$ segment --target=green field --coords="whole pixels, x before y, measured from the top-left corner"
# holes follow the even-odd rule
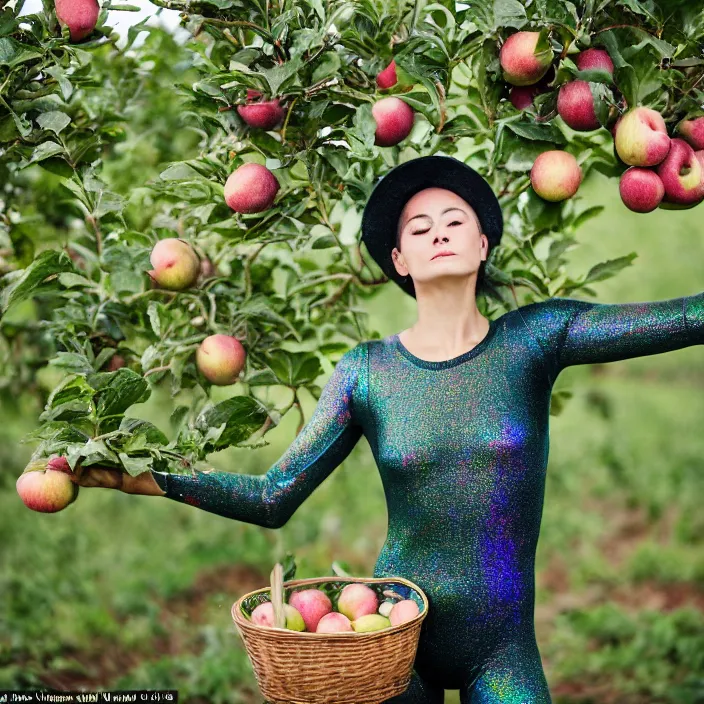
[[[296,556],[298,579],[329,574],[333,559],[346,562],[355,575],[370,575],[384,539],[387,519],[382,486],[367,442],[363,438],[346,461],[317,489],[282,530],[275,531],[229,520],[170,500],[82,488],[78,501],[61,513],[43,515],[26,510],[13,487],[33,448],[17,441],[34,426],[41,409],[24,400],[26,407],[0,409],[0,458],[0,688],[86,689],[175,688],[188,703],[262,702],[247,656],[230,616],[230,606],[243,593],[266,585],[272,565],[290,551]],[[704,462],[704,351],[700,345],[668,353],[602,365],[571,367],[559,377],[557,388],[569,388],[574,394],[561,415],[551,419],[551,449],[543,523],[537,558],[536,628],[546,673],[555,703],[690,704],[704,701]],[[620,202],[617,183],[596,175],[582,185],[580,208],[602,203],[607,208],[580,231],[580,245],[572,255],[573,272],[581,273],[597,262],[638,251],[634,265],[597,287],[600,302],[629,302],[689,295],[704,290],[704,206],[681,212],[658,210],[646,215],[631,214]],[[291,412],[267,438],[272,445],[255,451],[235,448],[211,457],[214,468],[261,475],[281,455],[293,438],[299,418]],[[384,336],[403,329],[414,322],[414,302],[390,284],[369,308],[372,326]],[[150,419],[166,432],[172,404],[188,399],[188,391],[170,400],[167,382],[147,403],[133,408],[133,415]],[[308,419],[316,401],[308,395],[304,409]],[[459,702],[457,692],[449,692],[446,701]]]

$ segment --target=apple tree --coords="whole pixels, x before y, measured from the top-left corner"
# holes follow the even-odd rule
[[[0,9],[0,172],[4,186],[0,204],[2,399],[33,393],[41,400],[33,459],[65,456],[73,469],[98,463],[136,475],[153,469],[181,472],[207,466],[208,454],[234,445],[259,447],[268,431],[294,406],[304,421],[299,394],[305,388],[317,399],[324,359],[334,363],[352,342],[380,336],[368,326],[363,303],[380,293],[386,278],[360,244],[360,213],[379,178],[402,161],[436,152],[459,157],[488,178],[504,209],[504,237],[485,264],[478,303],[487,315],[552,296],[597,295],[594,286],[632,264],[635,252],[579,272],[568,269],[566,253],[578,246],[576,232],[603,207],[580,210],[576,193],[592,169],[610,178],[627,208],[645,214],[657,208],[690,208],[704,201],[704,16],[694,3],[618,0],[465,3],[398,0],[153,0],[155,5],[178,11],[190,39],[180,46],[163,31],[145,24],[131,28],[124,48],[107,25],[107,9],[129,11],[131,6],[82,0],[69,11],[64,3],[44,0],[41,12],[21,15],[22,0]],[[171,442],[156,425],[127,416],[130,406],[148,399],[153,386],[165,384],[174,399]],[[260,386],[289,387],[292,401],[281,409],[263,402]],[[211,400],[211,386],[239,383],[239,393],[217,404]],[[35,378],[46,368],[55,371],[52,390],[44,396]],[[12,310],[32,303],[33,319],[19,321]],[[552,413],[559,412],[565,397],[554,393]]]

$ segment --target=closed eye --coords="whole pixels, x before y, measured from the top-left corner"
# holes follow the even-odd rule
[[[411,233],[415,235],[418,234],[422,234],[428,231],[428,229],[425,230],[419,231],[418,231]],[[459,221],[454,221],[450,223],[450,225],[454,225],[456,224],[458,225],[463,224]]]

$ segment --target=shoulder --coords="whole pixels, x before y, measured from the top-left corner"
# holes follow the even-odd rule
[[[359,375],[366,367],[367,357],[367,341],[363,341],[358,343],[344,353],[333,367],[337,373],[343,372]]]
[[[570,319],[577,311],[593,305],[589,302],[567,297],[552,297],[547,299],[522,306],[516,309],[534,334],[539,335],[541,332],[546,335],[564,330]]]

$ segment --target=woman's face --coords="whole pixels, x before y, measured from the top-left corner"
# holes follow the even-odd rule
[[[482,261],[487,258],[488,238],[483,234],[475,212],[461,197],[449,190],[434,187],[422,190],[408,200],[400,216],[398,241],[400,248],[393,247],[392,254],[395,268],[401,276],[410,275],[416,288],[421,284],[446,277],[468,277],[477,272]],[[436,256],[441,252],[452,252],[452,256]]]

